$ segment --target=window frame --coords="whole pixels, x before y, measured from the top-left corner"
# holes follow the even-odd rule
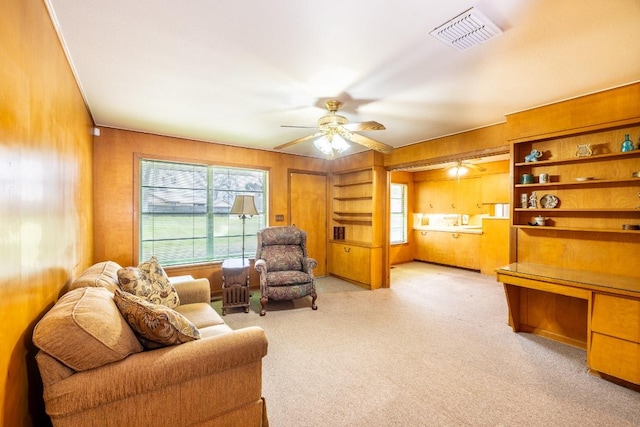
[[[399,245],[408,243],[408,218],[407,207],[408,203],[407,199],[408,185],[404,183],[394,183],[390,183],[389,196],[389,245]],[[397,215],[402,214],[403,229],[402,234],[403,239],[395,241],[393,240],[394,232],[393,234],[394,224],[394,215]],[[398,198],[393,197],[393,186],[402,187],[402,211],[398,212],[394,211],[393,206],[394,205],[393,200]]]
[[[270,168],[259,167],[252,165],[233,165],[222,163],[205,163],[188,159],[140,154],[136,153],[134,157],[134,196],[133,211],[133,241],[134,247],[133,256],[135,265],[140,263],[145,256],[142,251],[142,236],[141,232],[142,222],[142,161],[160,162],[207,167],[207,177],[211,177],[215,168],[238,170],[245,170],[263,173],[263,184],[262,191],[263,202],[261,206],[256,199],[256,206],[260,215],[260,222],[258,228],[268,227],[269,216],[268,212],[269,202]],[[216,257],[212,242],[217,238],[224,238],[235,237],[230,235],[216,236],[213,230],[214,224],[208,224],[212,234],[207,233],[207,252],[212,255],[204,260],[191,260],[194,262],[163,262],[168,268],[177,268],[187,266],[206,265],[217,264],[234,255]],[[207,199],[209,202],[215,189],[207,182]],[[251,234],[248,224],[255,216],[251,219],[247,218],[247,226],[245,230],[245,238]],[[246,250],[249,246],[245,246],[245,253],[245,257],[251,257],[254,252]],[[214,215],[213,210],[206,213],[208,223],[213,220],[209,218]],[[230,221],[243,221],[235,215],[229,215]],[[236,194],[249,194],[245,191],[237,191]]]

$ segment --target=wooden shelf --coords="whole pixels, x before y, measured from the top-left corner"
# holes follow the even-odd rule
[[[371,219],[365,220],[366,219],[348,218],[344,218],[340,217],[342,218],[333,218],[334,221],[343,224],[358,224],[369,225],[373,224]]]
[[[371,200],[374,198],[371,196],[361,196],[357,197],[336,197],[332,198],[335,200],[342,201],[347,201],[366,200]]]
[[[604,128],[580,135],[566,135],[556,138],[546,138],[514,144],[512,156],[513,166],[513,190],[514,202],[527,193],[536,191],[540,197],[545,192],[553,193],[562,202],[555,208],[533,208],[512,206],[513,225],[518,228],[528,229],[537,227],[528,225],[530,220],[529,216],[549,216],[552,222],[536,229],[607,233],[614,233],[638,235],[638,231],[622,229],[622,225],[640,223],[640,200],[637,196],[640,185],[640,178],[633,177],[632,173],[640,170],[640,149],[620,153],[618,141],[624,133],[637,133],[638,129],[635,123],[635,127],[623,128]],[[573,156],[575,148],[586,143],[610,153],[577,157]],[[519,182],[520,175],[526,173],[535,175],[546,173],[550,175],[552,182],[524,184]],[[559,157],[531,162],[520,162],[525,154],[535,149]],[[595,179],[578,181],[576,177],[591,176]]]
[[[640,213],[640,207],[638,208],[515,208],[514,211],[517,212],[539,212],[537,211],[546,212],[566,212],[587,213],[591,213],[602,212],[606,213],[625,212],[631,212]]]
[[[372,212],[365,212],[345,211],[335,211],[334,214],[341,216],[358,216],[358,217],[362,216],[366,216],[370,217],[372,216]]]
[[[579,157],[560,159],[541,160],[533,162],[520,162],[514,163],[514,167],[533,166],[540,166],[557,165],[577,163],[583,162],[602,161],[614,160],[629,157],[640,157],[640,150],[632,150],[634,151],[613,153]]]
[[[633,234],[637,235],[640,234],[640,230],[609,229],[605,228],[601,229],[595,228],[565,227],[547,226],[541,226],[519,225],[514,225],[514,227],[521,229],[532,229],[548,231],[557,231],[580,232],[587,232],[610,233]]]
[[[584,181],[575,181],[559,182],[524,184],[515,184],[515,188],[537,188],[560,187],[581,187],[588,186],[611,185],[640,185],[640,178],[630,178],[628,179],[596,179]]]
[[[343,183],[345,184],[339,183],[333,185],[336,187],[346,187],[371,184],[374,182],[371,180],[367,180],[365,181],[354,182],[348,183]]]

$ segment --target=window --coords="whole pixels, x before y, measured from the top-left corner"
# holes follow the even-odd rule
[[[406,218],[406,192],[407,186],[404,184],[391,184],[390,189],[390,244],[407,243]]]
[[[266,227],[266,192],[268,175],[266,171],[158,161],[142,159],[140,166],[141,175],[139,229],[140,236],[139,259],[144,261],[154,255],[165,265],[173,265],[206,262],[242,256],[242,221],[238,216],[229,214],[236,194],[253,195],[259,215],[245,220],[245,257],[255,255],[257,230]]]

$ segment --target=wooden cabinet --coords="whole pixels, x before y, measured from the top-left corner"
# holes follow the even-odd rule
[[[331,236],[335,227],[344,227],[344,237],[330,241],[329,268],[330,274],[343,278],[360,285],[373,289],[383,286],[385,268],[382,261],[385,217],[386,213],[386,171],[380,165],[367,168],[338,172],[334,172],[332,178],[332,187]]]
[[[514,172],[513,181],[514,192],[513,211],[513,225],[520,228],[530,227],[534,216],[543,216],[547,218],[545,229],[552,230],[640,234],[640,231],[623,229],[624,224],[640,224],[640,178],[632,177],[632,172],[640,170],[640,150],[620,153],[620,145],[625,133],[640,134],[640,126],[597,130],[576,135],[514,143],[512,156]],[[588,156],[576,156],[577,145],[590,144],[593,154]],[[525,162],[525,156],[533,150],[539,150],[543,155],[537,162]],[[532,174],[535,181],[531,184],[521,184],[522,174]],[[547,183],[539,183],[538,176],[543,173],[549,174],[551,181]],[[535,202],[525,207],[521,206],[521,198],[531,199],[533,193]]]
[[[480,270],[480,234],[434,231],[414,230],[416,249],[414,259],[441,264],[476,270]]]
[[[479,177],[475,177],[457,180],[453,179],[444,180],[422,181],[416,182],[414,187],[415,199],[414,211],[422,213],[433,214],[439,213],[440,214],[453,213],[473,215],[480,214],[482,211],[481,181]]]
[[[496,173],[494,174],[489,174],[481,176],[481,196],[483,204],[510,203],[510,198],[511,182],[509,173]]]
[[[330,271],[334,275],[370,289],[375,289],[381,287],[381,278],[380,267],[382,263],[382,249],[351,243],[340,243],[334,240],[330,246]]]
[[[477,215],[482,213],[482,192],[481,177],[474,177],[472,178],[462,179],[454,181],[455,191],[455,213],[471,215]]]
[[[456,201],[454,182],[450,180],[441,180],[439,181],[424,181],[416,182],[414,190],[415,196],[415,211],[423,213],[454,213]]]

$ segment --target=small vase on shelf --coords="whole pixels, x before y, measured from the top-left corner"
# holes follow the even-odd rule
[[[624,152],[632,151],[634,149],[634,145],[632,141],[630,139],[629,134],[625,134],[625,139],[622,143],[621,147],[621,151]]]

